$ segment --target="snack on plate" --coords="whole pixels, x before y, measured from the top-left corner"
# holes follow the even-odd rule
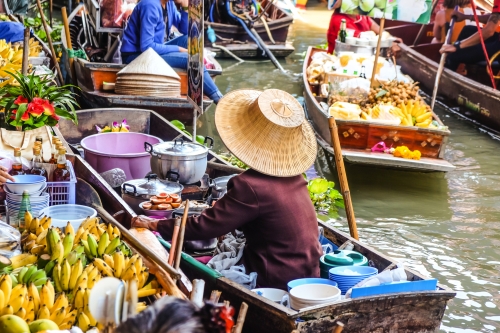
[[[142,208],[146,210],[171,210],[179,207],[182,201],[180,196],[177,194],[169,194],[165,192],[162,192],[157,195],[150,197],[150,201],[142,203]]]

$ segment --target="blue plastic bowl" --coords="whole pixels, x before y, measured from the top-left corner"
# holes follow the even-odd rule
[[[373,267],[365,266],[338,266],[340,267],[336,267],[329,270],[329,275],[332,275],[342,277],[353,277],[353,278],[366,276],[365,277],[371,276],[375,274],[378,274],[378,269]],[[355,272],[362,274],[360,275],[347,275],[342,273],[347,269],[348,269]]]
[[[18,175],[13,177],[15,182],[8,180],[4,185],[7,189],[8,192],[15,194],[22,194],[26,189],[29,193],[33,193],[38,191],[45,187],[46,179],[45,177],[36,175]]]
[[[303,279],[298,279],[290,281],[287,285],[288,287],[288,291],[295,287],[306,284],[324,284],[331,285],[337,287],[337,282],[328,279],[318,278],[301,278]]]

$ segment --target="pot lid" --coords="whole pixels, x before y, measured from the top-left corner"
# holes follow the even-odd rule
[[[354,260],[348,256],[347,257],[343,251],[337,251],[341,253],[332,253],[325,255],[324,259],[325,263],[332,265],[341,266],[345,266],[352,265]]]
[[[232,175],[220,177],[213,179],[213,185],[215,189],[219,191],[225,188],[227,188],[227,184],[230,179],[235,176],[238,176],[235,174]]]
[[[122,185],[122,189],[128,194],[135,195],[147,195],[152,196],[156,195],[161,192],[165,192],[170,194],[174,193],[178,193],[183,190],[183,186],[177,182],[173,182],[164,180],[158,180],[156,174],[149,174],[146,178],[133,180],[128,181]]]
[[[193,156],[204,155],[208,153],[208,148],[200,144],[192,142],[188,142],[181,139],[177,139],[169,142],[164,142],[159,144],[153,145],[154,153],[158,154],[174,156]]]

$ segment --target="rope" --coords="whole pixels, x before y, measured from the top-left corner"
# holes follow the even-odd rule
[[[477,14],[475,5],[474,0],[471,0],[471,5],[478,30],[483,51],[486,59],[488,71],[491,81],[493,89],[497,90],[496,89],[496,85],[494,77],[488,54],[483,37],[482,32]]]

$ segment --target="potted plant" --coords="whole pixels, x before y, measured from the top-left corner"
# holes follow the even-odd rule
[[[17,147],[22,148],[24,157],[29,159],[33,156],[31,149],[37,136],[41,136],[44,142],[43,147],[44,156],[50,152],[52,132],[50,127],[57,125],[60,118],[68,119],[77,124],[77,116],[75,108],[78,107],[74,94],[70,89],[72,85],[58,86],[53,84],[52,76],[38,76],[31,74],[26,75],[19,73],[6,72],[16,81],[0,88],[0,107],[5,113],[6,128],[1,128],[0,150],[10,151]]]
[[[72,86],[68,85],[60,87],[53,85],[50,77],[44,76],[26,75],[7,72],[17,81],[18,85],[8,85],[0,89],[0,107],[4,108],[6,122],[20,131],[32,130],[44,126],[55,126],[61,117],[72,120],[77,125],[77,117],[75,109],[78,105],[75,98],[75,94],[69,89]]]

